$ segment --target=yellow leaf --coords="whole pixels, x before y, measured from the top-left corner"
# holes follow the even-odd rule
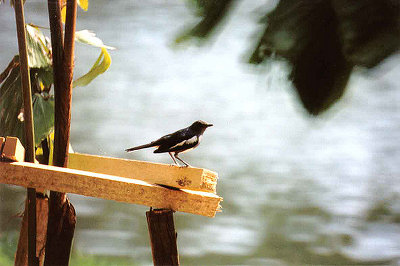
[[[62,23],[64,23],[65,25],[66,17],[66,5],[64,5],[61,10],[61,15]]]
[[[67,0],[61,0],[61,5],[62,9],[61,10],[61,15],[62,21],[65,25],[66,17],[66,4]],[[85,11],[89,10],[88,9],[88,4],[89,6],[88,0],[77,0],[77,4]]]
[[[85,11],[86,11],[88,10],[89,0],[78,0],[77,2],[80,7]]]
[[[88,84],[95,78],[99,75],[103,73],[108,69],[111,64],[111,57],[107,50],[108,49],[106,49],[102,47],[101,52],[97,60],[89,71],[89,72],[77,79],[73,81],[73,87],[81,86],[85,86]]]

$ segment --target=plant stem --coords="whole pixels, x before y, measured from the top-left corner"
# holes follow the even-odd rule
[[[64,46],[61,17],[61,0],[48,0],[48,4],[52,47],[53,55],[53,66],[55,101],[55,128],[54,151],[53,164],[56,166],[67,167],[70,131],[72,84],[74,49],[74,36],[75,32],[77,0],[67,0],[67,16],[65,28],[65,44]],[[76,222],[75,209],[69,201],[65,193],[51,191],[49,203],[49,216],[46,246],[45,265],[68,265],[73,236]]]

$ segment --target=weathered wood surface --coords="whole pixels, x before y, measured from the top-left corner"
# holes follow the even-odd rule
[[[170,189],[135,179],[71,169],[30,163],[20,162],[6,163],[8,162],[0,162],[0,182],[3,183],[35,188],[40,189],[48,189],[61,192],[71,193],[117,201],[144,205],[156,208],[161,208],[201,215],[210,217],[214,217],[216,212],[220,210],[219,204],[222,198],[212,193],[200,191],[195,191],[183,189],[179,190]]]
[[[5,138],[0,138],[0,154],[2,159],[4,159],[14,161],[20,161],[20,162],[24,161],[25,154],[25,150],[18,138],[14,137],[7,137]]]
[[[47,227],[48,213],[48,199],[44,196],[37,194],[36,197],[36,207],[37,229],[37,235],[36,255],[39,259],[39,266],[44,260],[44,254],[45,248]],[[28,265],[28,235],[27,231],[28,227],[28,215],[24,214],[22,218],[22,221],[20,234],[20,238],[18,242],[17,253],[15,257],[15,265]],[[26,208],[23,213],[27,212]]]
[[[158,209],[154,210],[150,209],[146,214],[149,232],[151,243],[152,254],[153,258],[153,262],[155,266],[164,265],[179,265],[179,259],[177,245],[177,234],[175,230],[173,215],[173,211],[164,209]]]
[[[116,158],[75,153],[70,153],[69,155],[68,168],[118,176],[137,179],[153,184],[161,184],[173,187],[194,190],[216,193],[216,187],[218,176],[215,172],[205,169],[189,167],[180,167],[173,165],[154,163],[139,161]]]

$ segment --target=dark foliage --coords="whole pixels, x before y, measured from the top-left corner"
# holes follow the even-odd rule
[[[262,35],[249,59],[251,64],[260,64],[273,55],[283,58],[291,64],[292,68],[290,77],[305,109],[311,114],[316,115],[327,109],[343,95],[353,67],[358,66],[372,68],[399,49],[400,45],[400,0],[304,0],[280,0],[277,6],[259,21],[266,26]],[[204,19],[191,31],[192,37],[206,37],[221,17],[215,19],[215,16],[222,16],[228,13],[226,8],[232,5],[222,7],[214,6],[221,9],[219,12],[213,9],[203,8],[201,13]],[[204,2],[214,3],[214,1],[199,0],[200,7],[206,6]],[[214,24],[205,22],[212,20]],[[194,32],[202,32],[202,34],[194,34]]]

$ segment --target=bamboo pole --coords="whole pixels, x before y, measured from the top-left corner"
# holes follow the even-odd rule
[[[53,161],[56,166],[67,167],[70,130],[72,83],[74,51],[74,41],[77,1],[71,0],[66,1],[67,9],[65,31],[65,42],[63,45],[63,37],[61,17],[61,0],[48,0],[48,4],[52,47],[53,51],[53,66],[55,101],[55,127],[54,156]],[[49,216],[46,246],[45,265],[68,265],[73,236],[76,222],[76,217],[74,208],[68,199],[65,193],[51,191],[49,203]]]
[[[173,217],[173,211],[165,209],[154,209],[150,208],[150,211],[146,212],[148,227],[151,243],[152,254],[153,258],[153,262],[155,266],[164,265],[172,265],[176,266],[179,265],[179,257],[177,247],[177,234],[175,230],[174,222]]]
[[[30,73],[28,63],[28,59],[26,39],[26,35],[24,17],[24,13],[22,4],[22,0],[15,0],[14,5],[16,20],[17,32],[18,40],[19,54],[21,77],[23,93],[24,113],[25,134],[26,136],[25,143],[26,157],[26,161],[30,162],[34,162],[35,154],[34,131],[33,120],[32,103],[31,90]]]
[[[15,0],[14,4],[18,41],[20,65],[21,78],[23,94],[24,112],[24,126],[25,132],[26,154],[26,161],[30,162],[34,162],[35,154],[34,131],[32,104],[32,100],[30,78],[26,40],[24,13],[22,0]],[[38,259],[36,256],[36,190],[32,188],[27,189],[28,198],[27,202],[28,208],[28,265],[38,265]]]

